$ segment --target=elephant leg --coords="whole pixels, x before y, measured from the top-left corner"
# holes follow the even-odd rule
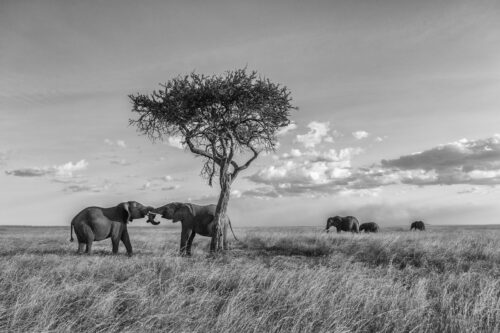
[[[79,242],[78,247],[77,254],[81,254],[85,251],[84,250],[85,243],[81,242]]]
[[[186,254],[189,256],[191,256],[191,251],[192,243],[194,239],[196,234],[194,230],[192,230],[188,240],[187,243],[186,250]]]
[[[94,238],[94,233],[91,231],[90,231],[87,236],[86,249],[86,251],[84,251],[90,255],[92,255],[92,246],[95,236]],[[90,229],[89,227],[88,229]]]
[[[118,252],[120,239],[113,237],[111,237],[112,245],[112,252],[113,254],[117,254]]]
[[[86,247],[86,251],[85,251],[88,255],[92,255],[92,249],[93,239],[89,239],[88,241],[87,239]]]
[[[180,247],[180,254],[182,255],[185,253],[186,249],[187,242],[189,237],[191,233],[191,229],[185,228],[183,226],[181,234]]]
[[[129,236],[128,231],[129,230],[124,230],[122,234],[121,239],[125,246],[127,251],[128,256],[132,256],[133,252]]]

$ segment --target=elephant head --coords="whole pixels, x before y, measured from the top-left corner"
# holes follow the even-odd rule
[[[172,220],[173,223],[186,220],[192,218],[194,214],[194,212],[191,204],[185,203],[173,202],[153,210],[148,214],[148,218],[147,222],[157,226],[160,222],[154,220],[156,214],[161,214],[162,219],[163,218]]]
[[[179,222],[192,217],[194,213],[192,206],[190,204],[180,203],[176,203],[172,204],[172,211],[171,216],[170,214],[173,223]]]
[[[339,216],[334,216],[336,217],[331,217],[327,219],[326,230],[326,232],[329,232],[330,227],[336,227],[340,225],[341,221],[341,217]]]
[[[126,223],[131,222],[135,219],[144,218],[149,212],[154,210],[154,208],[149,206],[145,206],[135,201],[129,201],[118,204],[118,208],[121,213],[123,217],[123,221]]]

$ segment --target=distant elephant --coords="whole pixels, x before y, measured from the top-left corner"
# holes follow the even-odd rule
[[[92,242],[111,238],[112,244],[112,253],[117,254],[120,240],[124,243],[129,256],[132,256],[132,249],[127,228],[127,223],[132,220],[145,217],[149,211],[153,211],[155,207],[147,207],[134,201],[122,202],[116,206],[107,208],[95,207],[88,207],[84,209],[75,216],[71,223],[71,236],[70,241],[73,241],[73,227],[79,244],[78,251],[80,255],[83,251],[84,244],[86,247],[86,251],[89,255],[92,254]]]
[[[147,222],[157,225],[159,222],[154,221],[155,214],[161,214],[161,217],[172,220],[173,223],[180,221],[182,226],[180,245],[180,254],[191,255],[191,248],[193,240],[196,234],[209,237],[213,236],[216,205],[198,205],[190,203],[186,203],[172,202],[161,207],[154,209],[148,216]],[[223,249],[228,249],[227,238],[227,227],[229,226],[236,240],[229,217],[226,216],[222,222]],[[211,252],[213,249],[213,244],[211,244]]]
[[[415,222],[411,223],[411,227],[410,230],[416,229],[415,230],[425,231],[425,226],[423,222],[421,221],[413,221]]]
[[[326,231],[329,232],[329,228],[333,226],[334,227],[336,228],[338,233],[342,231],[349,231],[357,233],[359,233],[359,223],[357,219],[355,217],[351,216],[342,217],[338,216],[334,216],[336,217],[331,217],[327,219]]]
[[[377,223],[373,222],[365,222],[367,223],[362,223],[359,228],[360,231],[377,233],[379,231],[379,227]]]

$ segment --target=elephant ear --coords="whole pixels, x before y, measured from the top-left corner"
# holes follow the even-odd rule
[[[124,202],[119,205],[119,210],[120,208],[123,218],[123,222],[125,223],[129,223],[127,222],[132,221],[132,217],[129,210],[129,204],[128,202]]]
[[[189,204],[179,203],[173,214],[173,222],[183,221],[185,219],[194,215],[194,213],[191,205]]]

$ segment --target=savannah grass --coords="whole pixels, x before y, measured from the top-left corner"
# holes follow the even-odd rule
[[[76,255],[77,244],[68,242],[68,228],[0,227],[0,332],[317,332],[500,332],[500,229],[468,230],[434,229],[427,232],[383,231],[379,234],[359,235],[327,233],[307,228],[275,229],[235,229],[243,243],[233,242],[233,250],[216,258],[207,258],[209,238],[195,237],[192,258],[177,256],[180,230],[160,227],[129,228],[135,255],[131,258],[126,257],[124,246],[120,244],[120,255],[112,256],[110,241],[96,242],[94,256]]]

